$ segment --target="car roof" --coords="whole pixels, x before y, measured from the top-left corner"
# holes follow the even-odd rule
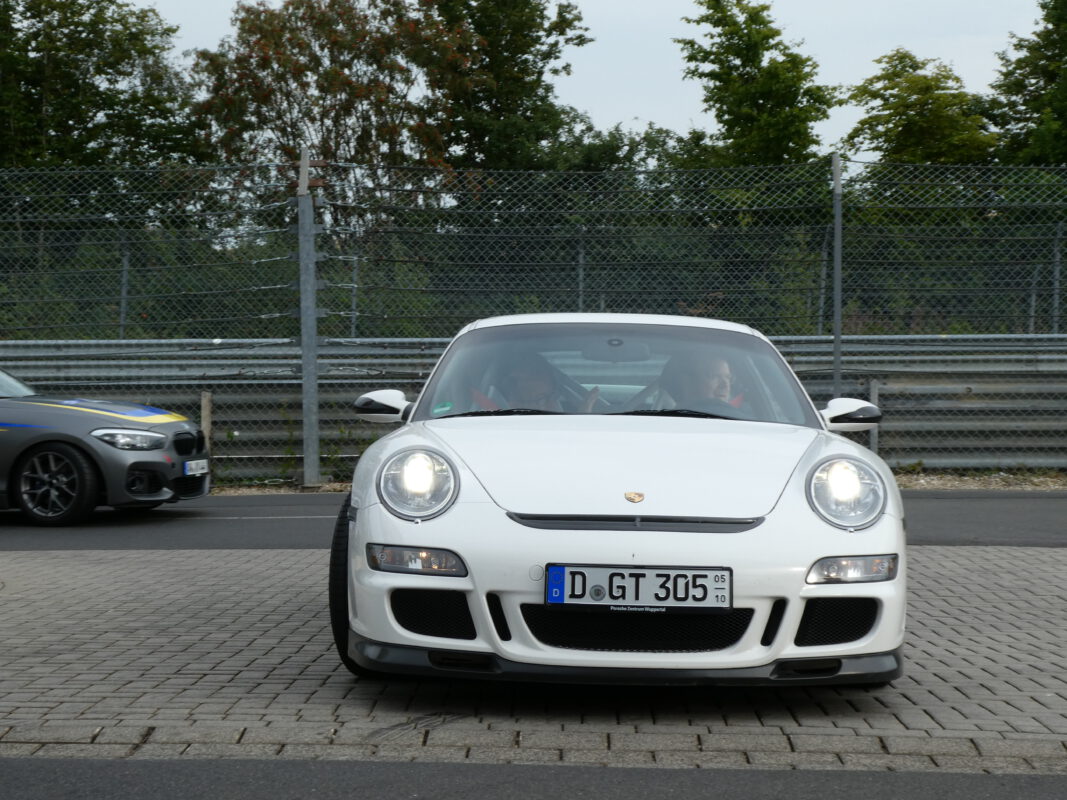
[[[521,314],[492,317],[471,322],[458,332],[457,336],[476,329],[511,325],[584,323],[605,324],[645,324],[652,325],[706,328],[731,331],[752,335],[762,339],[767,339],[764,335],[751,327],[723,320],[687,316],[615,313],[539,313],[535,314]]]

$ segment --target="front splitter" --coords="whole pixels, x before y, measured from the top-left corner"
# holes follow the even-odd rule
[[[876,654],[776,660],[756,667],[717,669],[673,669],[577,667],[511,661],[495,654],[389,644],[369,640],[349,630],[348,655],[364,669],[383,673],[510,681],[636,685],[748,685],[759,686],[869,684],[884,684],[899,678],[903,672],[901,649]]]

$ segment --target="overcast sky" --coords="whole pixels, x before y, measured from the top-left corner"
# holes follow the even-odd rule
[[[772,16],[786,40],[820,64],[819,80],[833,84],[855,84],[877,71],[873,59],[901,46],[924,58],[938,58],[951,64],[971,91],[986,91],[999,66],[996,53],[1009,47],[1009,33],[1031,36],[1039,16],[1037,0],[771,0]],[[699,13],[694,0],[577,0],[594,43],[567,53],[574,74],[556,80],[559,100],[588,113],[598,127],[605,128],[621,122],[626,128],[643,128],[648,121],[681,132],[693,127],[711,128],[711,119],[702,113],[699,84],[681,79],[683,64],[680,50],[673,38],[698,36],[699,29],[680,20]],[[179,27],[178,48],[213,48],[228,31],[233,4],[227,0],[132,0],[134,5],[155,7],[166,21]],[[845,134],[860,116],[855,109],[840,109],[817,129],[826,149]]]

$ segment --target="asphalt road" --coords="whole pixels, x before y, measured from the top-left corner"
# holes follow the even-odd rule
[[[220,495],[145,512],[98,510],[88,523],[70,528],[46,529],[24,525],[18,512],[0,512],[0,551],[35,550],[77,550],[320,549],[329,548],[332,526],[343,497],[339,494],[270,494],[252,495]],[[917,545],[966,545],[1052,547],[1067,546],[1067,492],[957,491],[906,491],[904,497],[909,544]]]
[[[571,766],[480,765],[303,761],[280,763],[257,761],[140,762],[95,760],[8,759],[0,772],[0,795],[11,800],[55,800],[59,798],[150,798],[164,800],[256,798],[260,800],[349,800],[354,797],[425,800],[468,800],[479,797],[495,800],[599,800],[608,796],[617,800],[651,800],[655,798],[737,798],[741,800],[823,800],[828,797],[860,797],[866,800],[996,800],[1025,797],[1029,800],[1063,800],[1063,776],[811,771],[617,769]]]

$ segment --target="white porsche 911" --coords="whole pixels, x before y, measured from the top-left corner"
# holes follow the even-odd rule
[[[369,447],[359,461],[335,530],[329,577],[330,618],[341,661],[356,675],[394,673],[570,682],[682,684],[883,684],[900,676],[905,619],[905,558],[902,505],[891,471],[874,453],[835,432],[873,429],[882,414],[865,401],[837,398],[818,412],[782,356],[762,334],[741,325],[698,318],[607,314],[544,314],[502,317],[470,323],[452,340],[415,403],[396,390],[371,391],[356,402],[363,419],[404,424]]]

